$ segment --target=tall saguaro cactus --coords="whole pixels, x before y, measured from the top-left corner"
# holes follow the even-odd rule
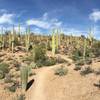
[[[83,55],[83,59],[85,65],[86,53],[86,49],[87,43],[85,38],[84,40],[84,46]]]
[[[88,34],[88,38],[90,42],[90,46],[92,46],[93,42],[93,32],[91,28]]]
[[[52,51],[53,57],[55,54],[56,49],[55,40],[55,34],[53,29],[52,38]]]
[[[20,24],[19,22],[18,29],[18,42],[21,42],[21,36],[20,38],[21,34],[20,29]]]
[[[1,50],[4,46],[4,40],[3,33],[4,31],[2,26],[0,37],[0,44]]]
[[[26,51],[28,51],[30,42],[30,27],[27,29],[26,29],[25,42],[26,47]]]
[[[14,24],[13,26],[12,35],[11,46],[12,54],[14,51],[14,34],[15,30],[14,29]]]
[[[59,38],[58,33],[59,35],[58,30],[57,28],[56,33],[56,48],[58,51],[59,42]]]

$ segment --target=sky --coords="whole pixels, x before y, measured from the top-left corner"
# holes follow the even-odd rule
[[[89,33],[90,28],[92,28],[93,36],[98,39],[100,39],[100,0],[0,0],[0,28],[5,27],[3,28],[8,30],[12,29],[12,26],[15,25],[15,29],[18,30],[18,26],[19,22],[21,26],[21,31],[25,31],[26,30],[25,28],[29,26],[31,27],[31,31],[36,32],[34,33],[50,34],[52,29],[54,28],[58,28],[63,32],[68,35],[70,34],[75,35],[77,36],[81,34],[86,35]]]

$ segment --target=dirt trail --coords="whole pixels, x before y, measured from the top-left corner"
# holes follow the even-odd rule
[[[27,99],[28,100],[46,100],[46,97],[44,89],[45,89],[45,85],[44,85],[46,80],[45,80],[48,75],[48,74],[50,71],[52,67],[48,67],[50,68],[43,68],[39,69],[37,74],[35,78],[34,79],[35,81],[32,86],[30,90],[29,91],[28,95],[29,95]]]
[[[93,75],[88,75],[87,77],[83,77],[77,72],[73,70],[73,66],[72,64],[69,68],[68,66],[68,75],[67,75],[63,77],[55,76],[54,74],[54,70],[55,68],[60,66],[62,64],[57,64],[59,65],[55,65],[50,67],[45,67],[38,69],[36,77],[35,78],[34,77],[35,81],[32,86],[28,92],[28,98],[25,100],[99,100],[100,97],[98,89],[93,86],[93,82],[97,80],[97,78],[99,78],[100,77],[96,77],[92,74]],[[63,59],[70,62],[71,64],[72,62],[73,61],[66,56],[62,55],[58,54],[60,55],[56,55],[56,56],[60,56]],[[66,67],[66,64],[65,65]]]
[[[29,91],[28,96],[27,100],[48,100],[46,99],[45,90],[44,92],[45,86],[44,86],[47,76],[48,78],[49,73],[52,72],[52,69],[61,65],[60,63],[59,65],[55,65],[50,67],[46,67],[39,69],[37,74],[34,80],[35,80],[34,84],[32,86],[30,91],[29,89],[30,93]],[[69,62],[72,62],[72,60],[63,55],[55,55],[58,56],[65,60]]]

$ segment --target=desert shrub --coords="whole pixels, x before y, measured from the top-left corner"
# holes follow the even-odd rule
[[[22,58],[23,63],[24,62],[27,61],[32,62],[33,60],[33,56],[28,56],[24,58]]]
[[[92,63],[92,59],[91,58],[87,58],[85,62],[87,63],[85,64],[91,64]]]
[[[1,71],[5,74],[9,72],[9,65],[5,63],[0,63],[0,71]]]
[[[36,65],[36,63],[32,62],[31,61],[30,67],[33,69],[37,68]]]
[[[57,63],[64,63],[68,61],[66,61],[59,56],[58,56],[56,60],[57,60]]]
[[[78,61],[78,60],[82,61],[83,57],[83,54],[84,50],[83,52],[84,48],[82,47],[74,50],[73,50],[72,54],[72,58],[74,61]],[[87,47],[85,55],[85,61],[86,59],[85,63],[88,59],[89,61],[93,55],[92,50],[91,48]]]
[[[55,71],[55,75],[63,76],[67,74],[68,73],[68,69],[63,66],[61,66],[61,67],[56,69]]]
[[[31,76],[37,74],[35,72],[33,73],[32,69],[34,65],[33,61],[28,68],[28,76]]]
[[[72,53],[72,59],[75,61],[80,60],[81,57],[82,59],[82,52],[81,51],[76,49],[76,51],[75,49]]]
[[[56,59],[54,58],[47,58],[47,60],[45,60],[44,65],[47,66],[51,66],[56,64]]]
[[[39,62],[37,63],[41,62],[44,62],[46,59],[46,49],[45,45],[41,44],[34,46],[33,53],[32,51],[33,57],[33,59],[35,63]]]
[[[94,83],[94,87],[95,86],[100,89],[100,80],[96,83]]]
[[[36,67],[49,66],[55,65],[56,63],[56,59],[54,58],[48,58],[47,56],[47,59],[43,61],[42,60],[38,60],[36,64]]]
[[[97,75],[100,75],[100,67],[98,70],[97,70],[93,72]]]
[[[20,63],[18,61],[14,60],[13,62],[13,66],[16,67],[16,71],[20,70]]]
[[[13,86],[8,87],[8,90],[11,92],[15,92],[17,88],[17,86],[15,85],[11,85]]]
[[[74,70],[79,71],[77,70],[81,70],[81,66],[77,65],[76,65],[74,69]]]
[[[42,67],[44,62],[40,59],[40,61],[39,59],[36,63],[36,67],[38,68]]]
[[[25,95],[24,94],[20,94],[19,97],[18,95],[16,100],[25,100]]]
[[[12,78],[10,74],[7,74],[5,77],[4,81],[5,83],[9,83],[13,82],[11,78]]]
[[[82,74],[83,76],[94,72],[94,70],[89,66],[87,67],[82,68],[82,70],[80,72],[81,76]]]
[[[94,42],[92,49],[93,47],[93,52],[96,57],[100,56],[100,41],[95,41],[97,42]]]
[[[2,72],[4,71],[0,71],[0,79],[3,79],[5,76],[6,75]]]
[[[77,67],[78,66],[80,66],[84,65],[84,63],[83,59],[79,60],[76,62]]]

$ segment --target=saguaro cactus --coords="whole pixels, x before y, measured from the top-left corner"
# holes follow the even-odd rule
[[[20,23],[18,26],[18,42],[21,42],[21,35],[20,32],[21,34],[20,29]]]
[[[30,26],[27,31],[27,28],[26,30],[25,41],[26,47],[26,51],[28,51],[30,42]]]
[[[13,54],[14,51],[14,24],[13,26],[12,37],[11,44],[11,48]]]
[[[55,40],[55,34],[53,29],[52,38],[52,51],[53,57],[55,54],[56,49]]]
[[[0,37],[0,48],[2,49],[3,37],[1,32]]]
[[[58,30],[57,28],[56,33],[56,50],[58,50],[59,42],[59,37],[58,34],[59,36]]]
[[[4,46],[4,42],[3,31],[4,33],[3,26],[1,31],[0,38],[0,48],[2,49]]]
[[[92,46],[93,42],[93,32],[91,28],[88,34],[88,38],[90,42],[90,46]]]
[[[85,59],[86,55],[86,45],[87,47],[86,39],[84,39],[84,45],[83,56],[83,60],[85,65],[85,61],[86,57]]]
[[[22,66],[21,69],[21,80],[22,90],[25,91],[27,87],[28,79],[28,67],[26,66]]]

